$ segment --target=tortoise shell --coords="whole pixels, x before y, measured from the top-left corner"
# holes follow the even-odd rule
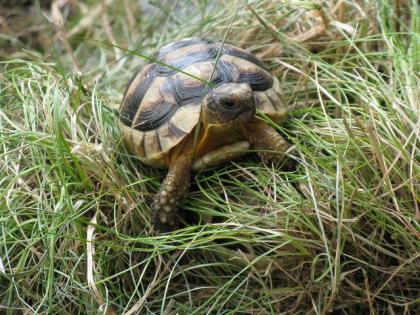
[[[125,137],[132,148],[143,163],[159,167],[168,167],[165,156],[193,131],[199,120],[202,101],[208,91],[214,87],[232,82],[249,84],[254,93],[257,111],[261,112],[276,122],[280,122],[287,114],[287,108],[281,94],[280,84],[277,78],[270,73],[266,65],[250,53],[233,45],[217,43],[202,39],[194,38],[187,38],[166,45],[155,54],[152,61],[143,66],[131,79],[126,89],[120,111],[120,123]]]

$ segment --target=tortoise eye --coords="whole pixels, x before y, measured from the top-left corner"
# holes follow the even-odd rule
[[[235,102],[231,100],[225,100],[221,102],[223,107],[227,109],[231,109],[235,106]]]

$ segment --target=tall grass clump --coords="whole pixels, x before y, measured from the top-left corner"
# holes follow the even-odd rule
[[[420,255],[419,251],[420,187],[420,8],[416,1],[248,1],[132,1],[94,0],[85,2],[55,1],[17,8],[4,5],[0,47],[0,313],[51,314],[315,314],[418,314],[420,310]],[[294,145],[295,168],[287,170],[259,162],[254,155],[197,173],[184,208],[189,224],[176,232],[159,235],[150,234],[150,203],[165,173],[141,164],[125,146],[117,122],[117,110],[127,81],[142,62],[158,48],[175,39],[194,36],[225,41],[246,48],[262,58],[281,82],[292,111],[286,123],[275,128]],[[12,28],[16,19],[23,24],[20,34]]]

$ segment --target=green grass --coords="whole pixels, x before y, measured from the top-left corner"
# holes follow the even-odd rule
[[[182,1],[155,9],[158,14],[152,19],[147,11],[139,11],[136,1],[97,1],[61,8],[66,36],[44,18],[40,25],[47,40],[34,48],[22,39],[1,36],[0,43],[8,51],[0,66],[0,313],[89,314],[93,313],[188,314],[327,314],[418,314],[420,306],[420,228],[420,10],[416,1],[364,1],[347,3],[341,13],[336,1],[325,1],[322,10],[331,23],[324,35],[305,44],[292,39],[315,24],[304,12],[317,7],[310,1],[299,1],[289,4],[272,1],[254,1],[253,8],[258,17],[241,2]],[[142,165],[126,148],[118,129],[116,112],[127,82],[142,61],[141,55],[151,56],[155,49],[174,39],[190,36],[202,36],[221,41],[226,34],[227,42],[240,45],[258,54],[275,45],[281,46],[281,54],[266,56],[265,61],[282,82],[286,99],[294,110],[285,124],[276,128],[295,145],[296,170],[287,171],[263,164],[253,155],[197,174],[184,208],[195,223],[173,233],[157,236],[150,236],[150,203],[164,176],[164,172]],[[231,29],[227,32],[238,5],[239,11]],[[101,10],[102,2],[109,6]]]

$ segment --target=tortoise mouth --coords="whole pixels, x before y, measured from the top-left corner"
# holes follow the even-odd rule
[[[230,119],[225,120],[219,119],[221,120],[215,120],[211,121],[207,120],[207,125],[212,126],[219,126],[217,127],[225,126],[227,127],[231,125],[235,126],[245,124],[252,120],[255,116],[256,112],[254,107],[253,111],[252,109],[238,114],[234,117]]]

